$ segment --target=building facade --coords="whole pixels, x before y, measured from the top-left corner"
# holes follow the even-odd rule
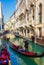
[[[36,3],[35,14],[36,12],[35,17],[35,23],[36,31],[40,32],[38,34],[39,37],[44,37],[44,0],[38,0]]]
[[[3,16],[2,9],[2,5],[0,1],[0,33],[3,33]]]
[[[16,16],[16,21],[17,21],[17,23],[20,23],[18,24],[19,33],[20,33],[20,35],[23,35],[23,36],[30,37],[31,34],[30,33],[32,33],[32,31],[30,31],[30,29],[29,29],[29,25],[35,25],[33,24],[33,17],[32,16],[33,15],[33,10],[32,7],[31,7],[32,1],[31,0],[18,0],[17,7],[16,8],[17,10],[16,10],[15,16]],[[30,31],[30,32],[29,32]]]
[[[25,32],[24,36],[27,36],[26,32],[27,33],[28,33],[29,38],[30,36],[29,37],[30,33],[32,33],[34,32],[29,30],[30,29],[30,25],[32,25],[34,28],[35,33],[37,37],[44,37],[44,0],[40,1],[42,0],[18,0],[16,9],[17,9],[15,14],[17,23],[19,23],[18,26],[19,30],[21,28],[23,30],[20,30],[20,34],[21,33]],[[29,31],[30,31],[30,32],[29,33]],[[38,34],[37,35],[37,33],[38,33]],[[32,34],[32,35],[33,35],[34,34]]]
[[[7,22],[7,24],[6,22],[4,27],[6,31],[7,30],[14,31],[15,29],[15,21],[16,23],[15,16],[15,11],[9,18]]]
[[[41,41],[43,41],[44,40],[44,0],[19,0],[17,1],[17,5],[16,5],[16,11],[15,11],[15,14],[12,15],[9,20],[11,24],[10,29],[11,28],[11,30],[14,30],[14,32],[19,32],[19,35],[24,36],[24,37],[32,38],[32,36],[36,37],[38,42],[38,38],[40,43],[42,43]],[[12,27],[11,27],[12,26]],[[14,28],[14,29],[13,28]],[[41,40],[41,41],[40,41]],[[43,43],[44,43],[44,42]]]

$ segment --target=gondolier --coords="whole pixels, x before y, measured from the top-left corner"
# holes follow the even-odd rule
[[[25,56],[32,57],[44,57],[44,52],[42,53],[36,53],[33,51],[28,51],[28,44],[29,44],[27,40],[25,42],[24,40],[25,46],[25,50],[20,46],[15,45],[14,43],[10,41],[10,48],[11,48],[17,52]]]
[[[25,40],[24,43],[25,43],[24,48],[25,46],[25,51],[28,51],[28,46],[29,44],[27,40]]]

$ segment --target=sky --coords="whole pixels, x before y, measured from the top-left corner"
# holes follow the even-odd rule
[[[0,1],[2,4],[2,10],[4,17],[4,18],[5,23],[8,19],[13,13],[16,9],[16,6],[17,0],[0,0]]]

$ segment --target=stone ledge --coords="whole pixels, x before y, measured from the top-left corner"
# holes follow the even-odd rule
[[[37,44],[38,44],[42,46],[44,46],[44,38],[36,38],[36,40]]]

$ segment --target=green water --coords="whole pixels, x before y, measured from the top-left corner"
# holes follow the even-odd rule
[[[29,41],[28,40],[29,45],[28,46],[28,51],[33,51],[37,53],[41,53],[44,52],[44,47],[37,45],[33,42]],[[25,49],[24,45],[25,45],[24,41],[23,43],[24,39],[17,37],[15,39],[11,39],[16,45],[16,43],[23,47],[23,49]]]
[[[3,44],[0,48],[5,46],[6,44],[7,48],[7,49],[9,52],[10,53],[11,65],[44,65],[44,57],[40,58],[32,58],[24,56],[16,52],[12,49],[9,47],[9,43],[11,42],[7,42],[3,40],[2,39],[2,44]],[[29,42],[29,46],[28,50],[31,51],[37,52],[38,53],[42,53],[44,51],[44,47],[42,47],[38,45],[37,45],[34,43],[30,41],[27,42]],[[15,37],[17,38],[13,39],[10,39],[14,42],[17,43],[24,48],[22,49],[26,49],[24,47],[24,43],[22,38]]]
[[[19,54],[14,51],[14,56],[16,54],[17,55],[17,59],[19,62],[19,64],[17,63],[19,65],[44,65],[44,57],[40,58],[31,58],[23,56]],[[33,51],[37,53],[42,53],[44,51],[44,47],[37,45],[34,43],[30,41],[28,41],[29,43],[28,49],[29,51]],[[23,49],[25,49],[24,46],[24,42],[23,41],[24,39],[17,37],[14,39],[10,39],[13,41],[16,43],[18,43],[21,47],[22,45]],[[12,50],[12,52],[13,52],[13,51]]]

